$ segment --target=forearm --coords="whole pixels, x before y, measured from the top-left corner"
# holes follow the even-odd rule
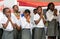
[[[22,28],[16,24],[16,29],[19,30]]]
[[[16,25],[11,21],[10,21],[14,29],[15,27],[16,29]]]
[[[41,19],[40,17],[39,20],[36,20],[35,23],[37,25]]]
[[[44,25],[46,22],[44,17],[42,18],[43,20]]]
[[[6,24],[2,24],[3,26],[4,29],[5,27],[5,30],[8,25],[9,21],[8,20]]]

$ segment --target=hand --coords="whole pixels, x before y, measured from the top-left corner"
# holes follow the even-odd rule
[[[12,25],[14,26],[12,27],[16,29],[17,26],[15,26],[17,25],[13,23]]]
[[[27,17],[27,22],[31,23],[30,22],[30,16]]]
[[[8,20],[11,21],[11,17],[9,16],[8,15]]]
[[[40,17],[43,18],[43,15],[41,13]]]
[[[54,16],[57,16],[57,13],[54,13]]]

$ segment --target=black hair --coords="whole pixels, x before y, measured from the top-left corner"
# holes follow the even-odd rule
[[[12,8],[14,9],[15,6],[18,6],[16,5],[15,4]]]
[[[39,7],[40,8],[43,6],[38,6],[37,9],[37,11]]]
[[[3,14],[5,14],[6,9],[10,9],[7,7],[5,8],[3,8]]]
[[[34,9],[33,11],[37,10],[38,9]]]
[[[23,12],[25,13],[29,13],[30,14],[31,13],[29,9],[27,9]]]
[[[55,6],[53,2],[50,2],[47,7],[47,12],[49,10],[51,5]]]

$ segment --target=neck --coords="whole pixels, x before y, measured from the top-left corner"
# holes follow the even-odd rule
[[[14,11],[14,13],[20,13],[18,11]]]

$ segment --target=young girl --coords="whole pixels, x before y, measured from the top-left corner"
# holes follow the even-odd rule
[[[24,16],[21,18],[21,22],[22,32],[22,39],[32,39],[31,33],[31,29],[32,27],[30,23],[30,10],[26,9],[24,12]]]
[[[36,25],[35,27],[34,34],[34,39],[46,39],[44,27],[45,20],[44,19],[42,11],[42,7],[40,6],[38,6],[37,9],[37,14],[34,15],[34,21]]]
[[[21,15],[19,11],[19,9],[17,5],[14,5],[13,8],[13,12],[14,16],[17,21],[18,22],[16,22],[18,26],[16,26],[18,27],[14,29],[14,39],[21,39],[21,28],[20,23],[21,25],[20,21]]]
[[[3,11],[3,17],[1,21],[1,22],[3,26],[3,34],[2,39],[14,39],[13,36],[13,28],[16,28],[15,24],[16,25],[15,21],[16,21],[13,16],[10,9],[8,8],[4,8]]]
[[[49,3],[48,6],[46,16],[47,16],[48,24],[48,29],[47,34],[49,39],[56,39],[56,35],[57,31],[56,28],[57,30],[57,22],[55,17],[57,16],[56,11],[54,9],[55,7],[53,3]]]

